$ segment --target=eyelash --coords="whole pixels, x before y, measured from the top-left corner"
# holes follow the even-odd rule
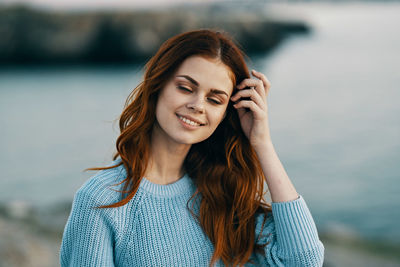
[[[177,86],[177,88],[184,91],[192,93],[191,92],[193,91],[191,90],[186,87],[181,86]],[[214,104],[221,105],[222,103],[216,100],[211,98],[206,98]]]
[[[177,86],[178,89],[189,92],[192,92],[192,90],[191,90],[186,87],[181,86]]]
[[[221,102],[214,100],[216,99],[209,98],[207,99],[215,104],[220,105],[223,103],[219,103]]]

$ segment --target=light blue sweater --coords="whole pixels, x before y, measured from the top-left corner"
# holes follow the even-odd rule
[[[127,176],[123,165],[113,169],[100,171],[83,185],[77,192],[74,198],[72,209],[64,231],[60,252],[60,260],[61,266],[80,266],[84,267],[95,266],[119,266],[124,267],[143,266],[208,266],[213,252],[213,245],[186,207],[186,203],[195,190],[192,180],[186,175],[174,183],[166,185],[154,184],[144,177],[136,194],[131,201],[122,207],[102,209],[95,209],[91,207],[115,203],[121,199],[121,194],[111,189],[122,189],[122,185],[111,187],[110,185],[120,182]],[[259,242],[270,242],[265,248],[265,256],[253,253],[252,259],[260,266],[322,266],[324,252],[324,248],[318,237],[314,221],[301,195],[297,200],[281,203],[272,203],[272,212],[263,228],[261,226],[264,214],[256,217],[256,238],[260,232],[263,236]],[[223,266],[221,259],[215,266]]]

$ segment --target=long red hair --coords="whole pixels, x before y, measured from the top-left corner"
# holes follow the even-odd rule
[[[256,155],[247,138],[243,133],[237,113],[230,102],[225,117],[215,131],[208,139],[192,145],[184,162],[184,168],[197,186],[197,190],[188,201],[187,206],[194,218],[198,220],[203,230],[214,245],[214,253],[210,263],[210,267],[220,258],[226,265],[241,266],[248,262],[252,252],[262,253],[265,245],[256,243],[255,224],[255,216],[260,213],[266,214],[271,211],[264,198],[264,175]],[[117,151],[113,159],[121,158],[121,162],[114,166],[90,169],[97,170],[114,168],[123,164],[126,170],[127,176],[122,182],[124,186],[122,191],[124,198],[119,202],[98,208],[110,208],[122,206],[129,202],[134,196],[145,173],[150,156],[151,133],[155,120],[155,111],[159,93],[185,59],[195,55],[213,59],[218,59],[231,69],[234,86],[246,78],[250,77],[244,58],[244,54],[227,34],[211,30],[198,30],[185,33],[172,37],[163,44],[155,55],[146,64],[143,82],[138,85],[129,96],[119,120],[120,134],[116,143]],[[199,214],[193,213],[193,206],[189,208],[189,202],[194,199],[200,199]],[[238,90],[234,87],[233,94]]]

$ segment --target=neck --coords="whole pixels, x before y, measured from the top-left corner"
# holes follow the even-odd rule
[[[191,145],[187,144],[179,144],[177,143],[162,137],[157,130],[153,130],[151,141],[151,150],[149,162],[146,169],[145,176],[148,180],[154,183],[159,184],[168,184],[173,183],[180,179],[184,175],[185,171],[183,168],[183,163]],[[156,128],[157,126],[153,127]]]

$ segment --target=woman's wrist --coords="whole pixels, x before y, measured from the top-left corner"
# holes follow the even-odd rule
[[[284,202],[293,200],[299,197],[297,193],[277,155],[271,140],[267,139],[261,143],[254,147],[255,151],[257,155],[264,173],[266,180],[271,196],[272,202]]]
[[[270,136],[269,135],[262,140],[263,141],[254,142],[254,144],[252,144],[253,149],[255,150],[258,155],[261,153],[265,153],[265,151],[272,150],[274,150],[274,147]]]

